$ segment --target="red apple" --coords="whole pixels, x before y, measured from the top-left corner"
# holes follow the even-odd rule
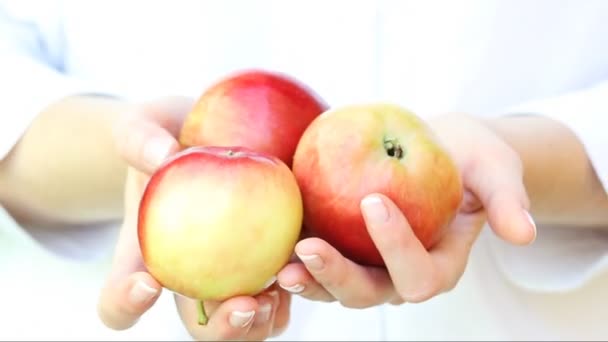
[[[138,222],[138,236],[143,258],[148,271],[166,288],[190,298],[201,300],[222,300],[239,295],[255,295],[264,290],[268,283],[289,260],[300,233],[303,216],[302,200],[296,181],[292,172],[281,160],[273,156],[240,147],[193,147],[184,150],[169,160],[153,174],[146,187],[140,203]]]
[[[381,193],[389,197],[401,210],[407,218],[415,234],[426,248],[430,248],[440,239],[459,208],[463,195],[461,180],[457,167],[433,133],[421,119],[409,111],[396,105],[377,103],[373,104],[357,104],[329,110],[313,121],[304,133],[297,147],[292,168],[301,190],[304,206],[304,224],[311,233],[327,241],[352,260],[364,265],[385,266],[384,262],[367,231],[360,208],[362,198],[371,193]]]
[[[180,143],[185,146],[241,146],[276,156],[291,167],[293,157],[299,138],[310,122],[326,109],[326,104],[308,87],[299,81],[284,74],[263,70],[248,70],[232,74],[212,85],[201,95],[194,107],[187,117],[180,133]]]

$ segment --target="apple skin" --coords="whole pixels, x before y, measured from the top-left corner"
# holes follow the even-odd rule
[[[293,170],[301,190],[304,206],[304,224],[311,234],[325,240],[347,257],[360,264],[372,266],[386,266],[382,258],[367,231],[360,208],[360,201],[369,193],[381,193],[389,197],[404,213],[414,232],[425,248],[429,249],[440,240],[459,208],[463,195],[460,173],[454,162],[427,125],[413,113],[397,105],[388,103],[366,103],[345,106],[327,111],[311,123],[301,138],[294,157]],[[402,156],[398,159],[394,148],[390,149],[390,144],[402,148]]]
[[[148,271],[166,288],[190,298],[201,300],[222,300],[239,295],[254,295],[263,291],[267,284],[288,261],[300,234],[303,216],[303,206],[298,186],[291,170],[276,157],[240,147],[209,147],[190,147],[177,154],[160,167],[151,177],[146,187],[140,204],[138,216],[138,236],[143,259]]]
[[[290,167],[299,138],[308,125],[327,108],[325,102],[310,88],[294,78],[281,73],[257,69],[235,72],[211,85],[199,98],[186,118],[180,133],[179,141],[184,146],[241,146],[276,156]]]

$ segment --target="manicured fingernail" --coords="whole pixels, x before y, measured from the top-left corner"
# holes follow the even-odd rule
[[[229,321],[230,325],[233,327],[237,328],[241,328],[245,327],[251,323],[252,322],[255,315],[255,311],[250,311],[244,312],[238,311],[234,311],[230,314]]]
[[[147,141],[144,147],[143,156],[144,159],[147,164],[154,168],[158,167],[169,155],[172,149],[174,144],[173,140],[167,137],[163,136],[157,136],[159,137],[154,137]]]
[[[315,254],[309,255],[305,255],[297,254],[300,259],[304,262],[307,267],[313,270],[319,270],[323,268],[324,264],[323,260],[321,259],[319,255]]]
[[[140,280],[140,281],[135,282],[129,293],[129,299],[132,303],[137,304],[141,304],[146,302],[150,300],[156,296],[158,292],[155,288],[151,287],[144,282]]]
[[[264,288],[265,289],[266,289],[272,285],[276,282],[277,278],[278,277],[274,276],[272,277],[265,283]]]
[[[269,303],[260,306],[258,310],[258,314],[256,318],[256,322],[261,323],[267,322],[270,318],[271,313],[272,309],[272,305]]]
[[[537,230],[535,222],[533,218],[529,212],[525,210],[524,209],[524,213],[527,217],[529,221],[532,226],[534,235],[533,242],[536,238],[537,234]]]
[[[304,285],[300,284],[295,284],[290,286],[282,285],[284,284],[279,284],[282,288],[291,293],[299,293],[303,292],[304,288],[305,288]]]
[[[371,195],[364,198],[361,202],[362,209],[366,218],[372,222],[376,223],[380,223],[384,222],[388,220],[388,212],[386,207],[380,197],[373,195]]]

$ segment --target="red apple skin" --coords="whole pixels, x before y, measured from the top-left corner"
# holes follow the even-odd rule
[[[360,208],[360,201],[369,193],[381,193],[389,197],[404,213],[414,232],[425,248],[429,249],[438,242],[457,213],[463,196],[463,191],[459,171],[451,158],[424,122],[412,113],[396,105],[379,103],[353,105],[335,108],[324,113],[309,126],[301,138],[294,157],[293,171],[300,187],[304,204],[304,224],[311,234],[325,240],[350,259],[363,265],[386,266],[367,231]],[[392,139],[404,149],[402,159],[389,156],[384,141]]]
[[[242,146],[276,156],[290,167],[297,144],[303,132],[313,119],[326,110],[327,106],[320,97],[300,81],[281,73],[255,69],[241,71],[228,76],[209,87],[199,98],[186,119],[180,133],[180,143],[184,146]]]
[[[276,157],[238,147],[192,147],[181,152],[168,161],[153,174],[146,187],[140,204],[138,216],[138,237],[143,259],[148,271],[166,288],[190,298],[201,300],[222,300],[239,295],[254,295],[259,293],[267,286],[267,282],[288,262],[301,231],[303,210],[301,196],[295,179],[290,169]]]

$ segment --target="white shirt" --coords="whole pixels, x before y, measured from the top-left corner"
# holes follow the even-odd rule
[[[501,115],[515,108],[557,118],[572,128],[583,142],[602,183],[608,187],[607,124],[608,72],[608,2],[600,0],[572,1],[467,0],[461,1],[176,1],[0,1],[0,88],[5,95],[0,101],[0,157],[12,147],[39,109],[65,95],[96,90],[137,100],[173,94],[198,96],[207,86],[230,71],[258,67],[287,72],[311,86],[333,106],[362,101],[393,101],[409,108],[424,117],[447,111],[463,111],[479,115]],[[290,327],[280,339],[304,340],[335,339],[350,340],[469,339],[608,339],[608,235],[596,232],[586,233],[541,226],[536,244],[525,249],[506,246],[486,231],[475,246],[466,273],[455,290],[422,304],[349,311],[338,304],[315,303],[295,298]],[[178,320],[171,297],[167,295],[128,332],[110,332],[96,320],[95,304],[111,251],[115,227],[52,237],[41,229],[32,229],[33,240],[5,214],[0,222],[0,273],[4,282],[0,290],[0,338],[181,339],[188,337]]]

